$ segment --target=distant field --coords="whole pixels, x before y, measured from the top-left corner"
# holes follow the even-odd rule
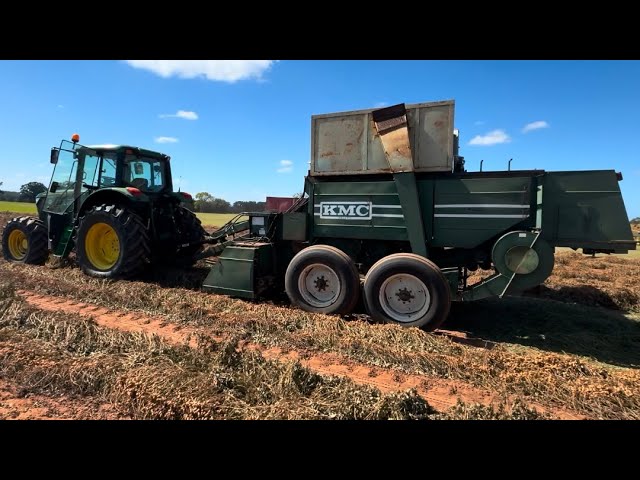
[[[0,201],[0,212],[5,211],[10,212],[31,214],[35,214],[37,210],[36,209],[35,203],[13,202]],[[226,214],[204,213],[197,213],[198,219],[199,217],[204,226],[216,226],[218,227],[223,225],[233,218],[237,214]]]
[[[238,214],[227,214],[205,213],[197,213],[197,216],[201,221],[204,226],[214,226],[219,227],[224,225],[230,220]]]
[[[37,210],[36,209],[35,203],[18,202],[14,202],[0,201],[0,211],[6,211],[11,212],[22,213],[35,214]]]

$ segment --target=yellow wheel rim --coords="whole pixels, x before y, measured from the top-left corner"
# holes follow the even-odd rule
[[[85,251],[88,259],[95,268],[99,270],[108,270],[114,266],[118,260],[120,255],[120,244],[118,236],[115,230],[109,225],[105,223],[97,223],[89,228],[85,238]]]
[[[22,231],[17,229],[12,231],[9,235],[8,240],[8,245],[9,251],[12,257],[16,260],[23,260],[26,256],[28,249],[28,240],[26,234]]]

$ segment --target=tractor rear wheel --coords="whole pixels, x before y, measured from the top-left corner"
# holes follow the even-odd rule
[[[39,218],[27,216],[13,218],[7,225],[3,231],[2,244],[3,256],[7,261],[18,262],[27,264],[42,265],[46,262],[48,256],[48,247],[47,228]]]
[[[77,260],[83,272],[88,275],[100,278],[128,278],[140,272],[149,262],[150,254],[149,239],[147,230],[140,216],[134,213],[125,207],[113,205],[99,205],[90,209],[80,218],[77,233],[75,240]]]
[[[205,237],[206,232],[202,226],[200,221],[194,213],[186,208],[179,206],[176,211],[175,223],[178,229],[178,233],[179,243],[181,244],[199,241]],[[178,250],[178,254],[173,258],[176,263],[183,266],[192,266],[196,261],[195,256],[203,250],[203,245],[195,245]]]
[[[396,253],[383,258],[374,264],[367,273],[364,284],[365,302],[369,313],[374,320],[390,323],[394,323],[407,327],[420,327],[429,331],[438,328],[446,319],[450,310],[451,298],[450,288],[446,279],[437,265],[423,257],[408,253]]]
[[[314,245],[304,249],[294,256],[286,271],[285,278],[285,290],[291,302],[306,311],[329,314],[348,314],[355,308],[360,296],[360,281],[358,272],[352,260],[342,251],[334,247],[326,245]]]

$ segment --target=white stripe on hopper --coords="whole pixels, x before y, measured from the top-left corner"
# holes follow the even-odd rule
[[[530,205],[501,204],[436,204],[434,208],[530,208]]]
[[[530,215],[511,215],[509,214],[505,215],[483,214],[434,214],[434,217],[447,218],[528,218]]]

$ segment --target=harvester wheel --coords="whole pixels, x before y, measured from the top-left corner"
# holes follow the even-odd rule
[[[4,258],[9,261],[38,265],[43,265],[46,261],[48,257],[48,247],[47,230],[44,224],[39,218],[27,216],[13,218],[7,225],[4,230],[2,240],[2,248]]]
[[[390,323],[396,323],[405,327],[420,327],[429,331],[436,329],[446,320],[450,309],[451,299],[450,289],[446,279],[436,264],[420,256],[408,253],[398,253],[382,258],[369,269],[364,282],[364,293],[367,310],[374,320]]]
[[[126,278],[137,274],[149,261],[150,256],[149,239],[147,230],[140,216],[123,207],[112,205],[100,205],[92,208],[81,217],[75,240],[77,260],[84,273],[91,276],[101,278]]]
[[[305,311],[329,314],[346,314],[352,311],[359,299],[360,293],[360,284],[359,275],[354,263],[344,252],[334,247],[326,245],[314,245],[304,249],[294,256],[286,271],[285,278],[285,290],[292,303]]]
[[[179,243],[188,243],[201,240],[205,237],[206,232],[202,226],[200,221],[195,214],[186,208],[179,206],[176,211],[176,215],[175,219],[176,225],[179,231]],[[183,266],[192,266],[196,261],[194,257],[203,250],[203,245],[195,245],[180,250],[178,254],[171,259],[176,263]]]

